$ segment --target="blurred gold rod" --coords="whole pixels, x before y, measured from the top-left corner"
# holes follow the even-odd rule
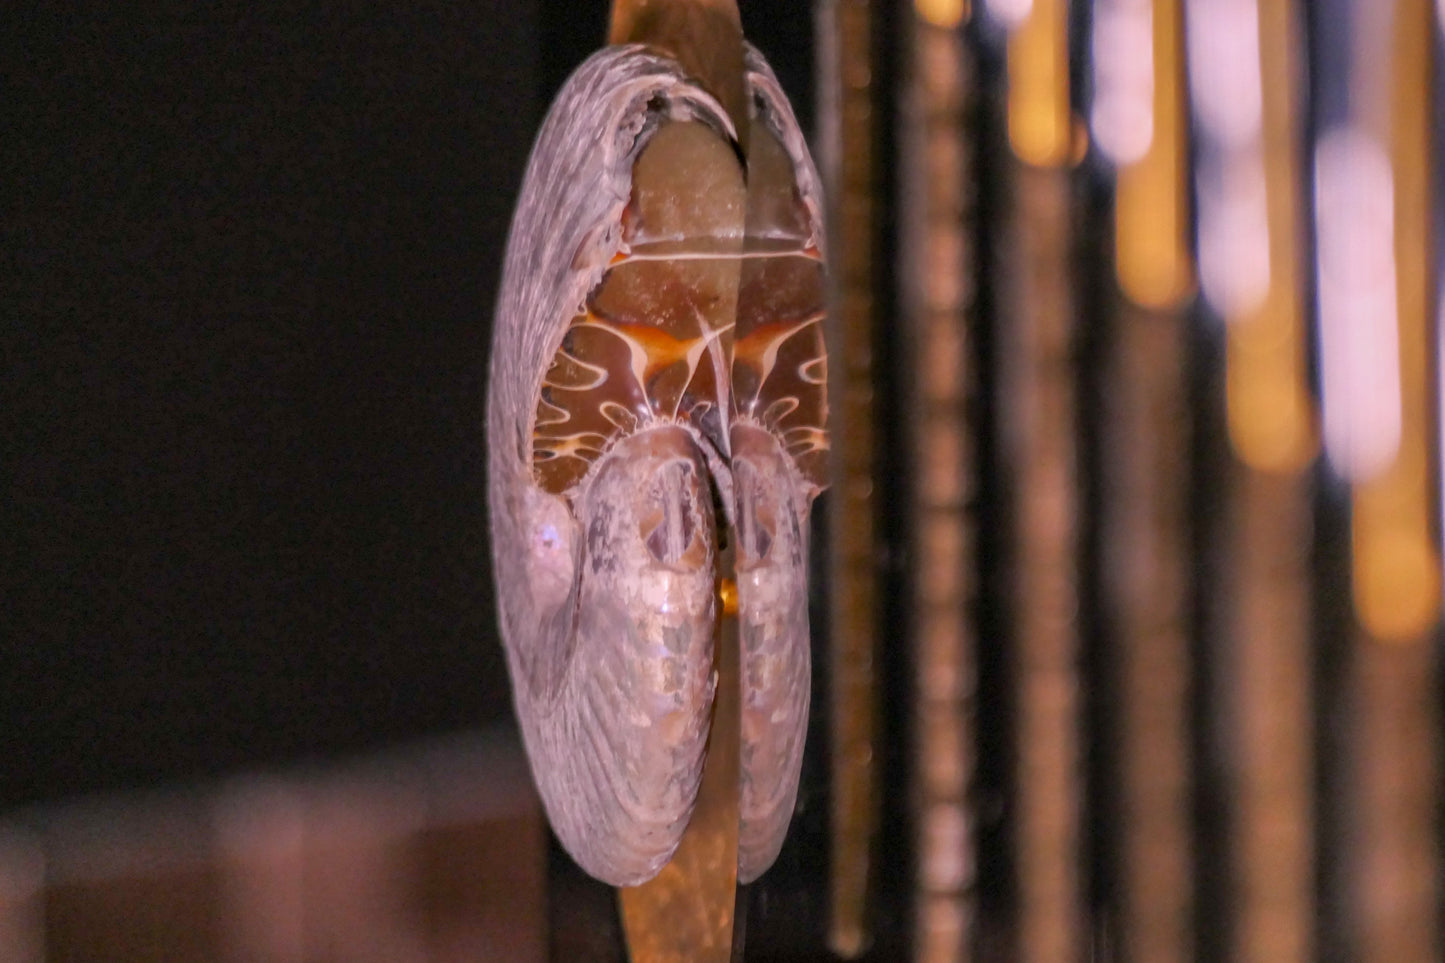
[[[1189,681],[1185,562],[1189,545],[1184,497],[1189,467],[1179,440],[1189,420],[1185,369],[1186,318],[1179,309],[1193,287],[1187,237],[1188,171],[1186,163],[1182,10],[1180,0],[1152,0],[1145,9],[1150,20],[1150,140],[1142,156],[1118,169],[1115,215],[1115,260],[1119,285],[1131,304],[1122,309],[1116,344],[1118,372],[1109,392],[1104,429],[1111,458],[1110,509],[1105,534],[1111,592],[1119,602],[1119,660],[1121,683],[1122,928],[1120,939],[1127,959],[1182,962],[1192,956],[1192,854],[1189,801],[1187,692]]]
[[[1028,16],[1010,33],[1007,51],[1008,73],[1008,126],[1010,142],[1016,157],[1028,164],[1039,167],[1056,167],[1068,164],[1074,155],[1075,134],[1069,96],[1067,0],[1033,0]]]
[[[1076,566],[1077,499],[1072,324],[1070,233],[1071,199],[1069,171],[1015,165],[1019,272],[1015,298],[1000,321],[1001,333],[1009,342],[1004,406],[1017,421],[1015,489],[1018,493],[1018,578],[1014,612],[1018,645],[1017,748],[1017,871],[1019,875],[1019,959],[1028,963],[1066,963],[1077,958],[1084,944],[1080,836],[1082,798]]]
[[[1234,954],[1239,960],[1304,961],[1313,959],[1313,778],[1309,683],[1313,653],[1310,634],[1309,593],[1310,486],[1307,477],[1265,474],[1238,465],[1231,474],[1229,565],[1234,574],[1227,631],[1232,637],[1224,674],[1237,711],[1237,734],[1231,746],[1237,761],[1238,782],[1231,837],[1236,857],[1234,869]]]
[[[972,6],[971,0],[914,0],[913,8],[918,18],[925,24],[946,29],[960,28],[970,18]]]
[[[830,405],[833,487],[828,497],[831,714],[831,852],[829,945],[836,954],[850,959],[864,952],[871,941],[868,912],[877,830],[877,768],[882,754],[878,747],[875,672],[878,638],[874,471],[873,351],[876,303],[873,276],[875,122],[873,108],[872,10],[870,0],[820,0],[818,7],[824,167],[830,206],[833,299],[830,317]]]
[[[1152,134],[1145,156],[1118,170],[1116,202],[1116,269],[1121,290],[1137,305],[1160,309],[1180,305],[1193,294],[1194,274],[1189,245],[1189,182],[1181,0],[1151,0],[1153,77]]]
[[[1008,131],[1015,157],[1017,262],[1015,301],[997,323],[1008,343],[1002,405],[1017,414],[1018,590],[1015,607],[1019,659],[1017,709],[1017,871],[1019,875],[1018,957],[1026,963],[1064,963],[1077,957],[1083,945],[1080,863],[1080,704],[1076,623],[1074,424],[1071,338],[1070,241],[1071,198],[1067,165],[1073,158],[1075,134],[1069,97],[1067,0],[1034,0],[1029,13],[1008,39]]]
[[[975,215],[968,126],[976,77],[971,56],[960,30],[965,9],[918,0],[907,34],[907,55],[902,124],[902,245],[899,262],[906,350],[909,505],[910,577],[914,785],[911,795],[916,850],[913,959],[922,963],[953,963],[971,958],[976,906],[975,820],[970,798],[974,769],[976,664],[970,615],[977,591],[973,575],[974,527],[969,510],[973,456],[965,408],[976,391],[966,333],[975,298],[970,267]]]
[[[1425,633],[1409,644],[1386,643],[1362,633],[1352,666],[1356,702],[1361,710],[1356,727],[1355,776],[1357,824],[1353,900],[1360,926],[1359,959],[1365,963],[1437,960],[1440,937],[1438,921],[1439,877],[1438,815],[1440,715],[1435,695],[1439,669],[1434,632]]]
[[[1180,441],[1190,420],[1186,394],[1186,319],[1180,312],[1152,312],[1126,305],[1121,315],[1104,426],[1110,458],[1105,530],[1108,586],[1119,613],[1117,644],[1121,689],[1117,697],[1119,710],[1122,899],[1120,940],[1126,959],[1166,963],[1192,959],[1193,860],[1189,787],[1188,693],[1190,665],[1187,614],[1189,536],[1185,500],[1190,465]]]
[[[1389,145],[1392,158],[1401,404],[1401,440],[1395,462],[1380,475],[1355,487],[1353,506],[1354,594],[1359,619],[1366,630],[1383,640],[1413,641],[1438,622],[1440,611],[1440,561],[1430,533],[1433,506],[1429,430],[1430,395],[1428,362],[1432,343],[1429,313],[1432,300],[1429,219],[1431,215],[1430,136],[1432,125],[1432,10],[1429,0],[1394,0],[1393,55],[1376,69],[1394,69],[1389,84],[1378,85],[1391,95],[1389,104],[1376,104],[1367,113],[1381,142]]]
[[[1308,384],[1301,273],[1298,97],[1299,43],[1293,0],[1257,0],[1262,108],[1262,143],[1270,253],[1269,284],[1264,301],[1245,316],[1226,318],[1228,422],[1232,441],[1244,464],[1232,471],[1229,564],[1235,573],[1228,630],[1235,639],[1226,673],[1238,711],[1238,793],[1233,838],[1236,853],[1234,954],[1241,960],[1303,961],[1312,958],[1313,898],[1313,774],[1310,724],[1309,542],[1311,486],[1302,471],[1316,455],[1318,442]]]
[[[1391,55],[1380,68],[1394,67],[1387,86],[1391,103],[1365,106],[1370,120],[1389,126],[1376,132],[1390,148],[1395,185],[1395,244],[1403,433],[1396,461],[1383,475],[1356,488],[1354,502],[1355,599],[1362,629],[1354,666],[1360,714],[1358,756],[1359,868],[1357,897],[1361,902],[1361,960],[1379,963],[1437,958],[1441,937],[1438,912],[1440,897],[1438,822],[1441,775],[1438,681],[1439,558],[1430,540],[1429,389],[1427,374],[1430,349],[1431,167],[1433,16],[1430,0],[1395,0]]]
[[[704,769],[693,814],[674,856],[656,877],[640,886],[620,888],[618,898],[631,963],[688,963],[693,960],[725,963],[732,957],[739,825],[740,689],[735,615],[721,603],[714,650],[717,685]],[[609,30],[609,43],[648,43],[665,50],[725,106],[745,151],[748,125],[741,25],[736,0],[614,0]],[[721,586],[731,587],[732,551],[724,551],[719,563]]]
[[[1256,0],[1258,10],[1262,112],[1261,138],[1269,235],[1270,283],[1263,303],[1243,316],[1227,318],[1227,414],[1229,433],[1236,453],[1249,467],[1268,472],[1296,473],[1304,470],[1319,453],[1317,415],[1309,386],[1307,344],[1302,288],[1300,144],[1300,105],[1296,79],[1300,74],[1299,36],[1293,0]]]

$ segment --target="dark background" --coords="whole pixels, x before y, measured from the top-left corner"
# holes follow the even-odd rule
[[[606,4],[485,0],[481,4],[293,5],[150,3],[130,11],[12,12],[0,43],[0,648],[0,807],[311,759],[510,719],[510,701],[493,619],[485,514],[483,415],[489,321],[510,212],[532,136],[551,93],[604,36]],[[744,4],[745,29],[773,60],[808,126],[811,23],[801,1]]]

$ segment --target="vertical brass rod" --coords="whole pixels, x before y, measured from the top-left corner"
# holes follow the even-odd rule
[[[1076,537],[1076,446],[1071,334],[1073,304],[1069,283],[1069,171],[1020,167],[1017,178],[1020,249],[1023,262],[1019,311],[1004,323],[1018,326],[1012,389],[1007,396],[1018,422],[1018,593],[1016,611],[1018,650],[1018,869],[1020,880],[1020,959],[1032,963],[1062,963],[1076,958],[1082,946],[1080,858],[1080,736],[1081,708],[1078,673]]]
[[[1080,830],[1082,801],[1076,551],[1077,507],[1071,233],[1072,199],[1069,165],[1076,145],[1068,74],[1067,5],[1063,0],[1033,0],[1029,14],[1012,30],[1008,42],[1008,131],[1014,155],[1012,224],[1016,258],[1003,315],[993,320],[1005,345],[999,379],[1007,445],[1017,497],[1017,596],[1013,603],[1017,654],[1016,737],[1017,743],[1016,860],[1019,883],[1018,958],[1029,963],[1066,963],[1077,958],[1083,946]]]
[[[1269,278],[1263,301],[1235,316],[1227,315],[1226,379],[1229,432],[1242,463],[1231,470],[1228,545],[1234,575],[1229,595],[1227,676],[1239,724],[1233,749],[1238,759],[1233,831],[1234,950],[1239,959],[1304,960],[1314,958],[1313,779],[1309,683],[1314,652],[1310,635],[1309,557],[1311,485],[1303,470],[1315,455],[1316,441],[1306,371],[1299,210],[1301,191],[1298,158],[1301,140],[1295,79],[1299,68],[1299,42],[1291,0],[1257,0],[1262,158],[1268,236]]]
[[[1068,4],[1063,0],[1033,0],[1026,16],[1012,28],[1007,45],[1008,133],[1014,156],[1012,230],[1015,263],[1007,277],[1004,313],[993,321],[1004,344],[999,377],[1007,459],[1012,462],[1017,502],[1017,597],[1013,600],[1018,688],[1016,697],[1017,797],[1016,863],[1019,881],[1018,953],[1026,963],[1068,963],[1082,950],[1081,812],[1082,804],[1076,550],[1077,508],[1071,233],[1072,201],[1069,166],[1077,145],[1070,99],[1068,51]]]
[[[1231,634],[1225,671],[1239,724],[1232,748],[1237,757],[1238,777],[1233,813],[1235,950],[1238,959],[1301,961],[1313,959],[1313,825],[1310,715],[1311,641],[1309,633],[1308,550],[1310,531],[1310,487],[1305,475],[1267,474],[1236,465],[1231,478],[1229,542],[1233,571],[1228,630]]]
[[[1185,307],[1194,281],[1187,236],[1189,194],[1181,0],[1110,0],[1108,19],[1139,28],[1126,31],[1097,20],[1094,71],[1111,83],[1099,82],[1094,109],[1098,147],[1116,162],[1115,270],[1121,294],[1108,383],[1103,392],[1104,486],[1103,583],[1118,616],[1115,663],[1118,671],[1120,854],[1120,941],[1126,959],[1181,963],[1192,955],[1192,856],[1189,801],[1188,732],[1189,645],[1186,624],[1189,537],[1185,498],[1188,486]],[[1149,67],[1119,74],[1118,58],[1131,58]],[[1134,49],[1111,49],[1121,35],[1136,37]]]
[[[877,832],[877,770],[882,754],[878,744],[875,672],[878,640],[874,467],[873,353],[876,303],[873,266],[875,125],[871,3],[867,0],[821,0],[817,7],[819,48],[823,175],[829,196],[833,295],[831,304],[830,401],[833,488],[828,497],[830,642],[831,846],[829,946],[848,959],[862,953],[871,941],[867,912]]]
[[[974,770],[976,668],[971,613],[977,589],[973,573],[975,524],[971,509],[973,452],[966,408],[977,391],[966,330],[975,302],[972,249],[976,214],[968,111],[976,82],[972,57],[960,30],[964,10],[919,2],[907,35],[907,77],[902,106],[903,144],[901,275],[907,377],[909,513],[911,621],[915,845],[914,959],[928,963],[969,960],[976,913],[974,819],[970,796]]]
[[[1394,0],[1389,57],[1364,69],[1390,69],[1382,84],[1389,93],[1388,109],[1372,111],[1372,121],[1389,125],[1378,134],[1389,147],[1394,183],[1395,257],[1400,356],[1401,438],[1397,458],[1382,476],[1357,486],[1354,501],[1355,594],[1361,625],[1353,666],[1360,717],[1357,754],[1360,933],[1361,960],[1371,961],[1436,959],[1442,946],[1438,911],[1440,898],[1439,797],[1441,782],[1440,710],[1438,700],[1439,558],[1429,534],[1432,505],[1428,430],[1429,394],[1427,367],[1430,348],[1430,140],[1434,10],[1429,0]]]
[[[1309,383],[1308,341],[1304,314],[1300,159],[1302,141],[1298,81],[1301,71],[1300,37],[1293,0],[1257,0],[1260,87],[1260,134],[1268,241],[1268,285],[1262,302],[1235,315],[1227,314],[1227,412],[1230,440],[1240,460],[1257,470],[1278,473],[1301,473],[1318,455],[1317,417]]]
[[[1440,615],[1440,560],[1429,531],[1433,506],[1429,429],[1429,265],[1431,81],[1432,72],[1431,5],[1427,0],[1381,0],[1370,16],[1394,17],[1387,59],[1362,65],[1362,71],[1388,71],[1377,83],[1384,101],[1363,112],[1379,142],[1388,146],[1394,183],[1394,249],[1400,397],[1400,441],[1395,457],[1382,473],[1356,485],[1353,506],[1354,595],[1360,620],[1369,633],[1384,639],[1415,640],[1437,623]]]
[[[1120,316],[1103,427],[1108,451],[1103,574],[1118,611],[1117,660],[1119,679],[1120,789],[1121,942],[1127,959],[1182,963],[1192,956],[1192,853],[1190,827],[1188,753],[1188,694],[1190,661],[1186,616],[1189,538],[1185,500],[1188,477],[1185,358],[1186,318],[1182,313],[1125,306]]]
[[[1069,98],[1067,0],[1033,0],[1028,14],[1012,31],[1008,40],[1008,120],[1009,140],[1015,154],[1025,163],[1042,167],[1053,167],[1066,164],[1074,153],[1074,133]]]
[[[650,882],[618,891],[623,927],[632,963],[726,963],[733,955],[738,861],[741,686],[732,553],[728,548],[719,557],[719,618],[714,640],[714,665],[717,677],[711,725],[701,783],[691,819],[671,861]],[[648,42],[666,51],[727,109],[744,152],[749,124],[740,17],[736,0],[613,0],[609,33],[609,43]]]
[[[1439,852],[1436,839],[1440,777],[1438,704],[1435,697],[1438,667],[1434,640],[1429,632],[1409,644],[1384,644],[1368,637],[1360,638],[1352,668],[1360,712],[1356,758],[1358,866],[1354,895],[1360,918],[1360,959],[1372,963],[1437,960],[1441,940],[1438,926]]]
[[[1183,32],[1181,0],[1151,0],[1142,4],[1151,28],[1152,87],[1147,94],[1152,122],[1147,148],[1138,159],[1123,165],[1118,172],[1116,204],[1116,268],[1121,289],[1135,304],[1155,308],[1179,307],[1192,294],[1194,275],[1188,243],[1189,221],[1189,192],[1183,59]]]

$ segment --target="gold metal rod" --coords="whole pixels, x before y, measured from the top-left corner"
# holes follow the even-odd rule
[[[1190,228],[1183,57],[1182,0],[1152,0],[1148,7],[1152,29],[1152,89],[1149,96],[1153,129],[1144,155],[1118,171],[1116,211],[1116,255],[1120,288],[1134,302],[1145,307],[1166,308],[1180,305],[1192,294],[1194,277],[1188,239]]]
[[[632,963],[726,963],[733,955],[738,863],[741,684],[732,551],[731,547],[719,554],[719,618],[714,642],[714,663],[717,676],[713,713],[701,783],[691,820],[671,861],[648,883],[618,890],[623,927]],[[746,152],[748,121],[741,24],[736,0],[613,0],[608,42],[650,44],[667,52],[724,106],[733,122],[740,144]]]
[[[1268,284],[1261,301],[1226,319],[1226,371],[1228,426],[1233,448],[1243,463],[1231,469],[1228,538],[1234,580],[1229,593],[1229,634],[1233,638],[1224,672],[1238,722],[1234,751],[1238,760],[1231,847],[1235,853],[1233,953],[1240,959],[1305,960],[1313,958],[1313,777],[1309,685],[1313,647],[1310,634],[1309,559],[1311,485],[1303,470],[1318,453],[1315,414],[1308,384],[1301,259],[1298,91],[1299,39],[1293,0],[1256,0],[1261,114],[1257,148],[1263,172],[1268,243]]]
[[[1186,393],[1186,318],[1178,311],[1153,312],[1128,304],[1120,316],[1103,429],[1109,453],[1105,531],[1106,583],[1118,609],[1119,712],[1122,900],[1120,941],[1127,959],[1182,962],[1192,957],[1191,912],[1193,867],[1189,799],[1188,691],[1190,662],[1187,627],[1188,530],[1185,500],[1189,465],[1180,440],[1189,422]]]
[[[1440,559],[1430,534],[1433,505],[1429,428],[1430,285],[1430,135],[1432,119],[1431,6],[1428,0],[1393,0],[1394,26],[1390,55],[1366,69],[1393,69],[1379,86],[1390,95],[1387,103],[1375,105],[1368,113],[1380,142],[1389,145],[1394,183],[1394,257],[1399,348],[1400,442],[1394,462],[1381,474],[1356,486],[1354,501],[1354,597],[1360,621],[1369,632],[1382,639],[1419,640],[1441,617]],[[1382,0],[1372,16],[1388,16],[1389,0]]]
[[[1430,535],[1432,491],[1428,429],[1431,407],[1429,380],[1431,280],[1431,168],[1433,5],[1427,0],[1396,0],[1373,5],[1369,15],[1394,16],[1389,29],[1389,55],[1365,67],[1388,72],[1377,80],[1389,102],[1365,107],[1381,143],[1388,144],[1394,181],[1395,257],[1400,369],[1401,433],[1398,455],[1382,475],[1355,487],[1353,524],[1355,599],[1361,627],[1353,664],[1359,719],[1357,751],[1358,883],[1361,961],[1437,959],[1441,939],[1438,821],[1441,779],[1438,633],[1440,601],[1440,560]]]
[[[1186,612],[1188,572],[1187,457],[1180,443],[1190,419],[1186,395],[1186,318],[1181,308],[1191,291],[1193,274],[1188,247],[1188,170],[1186,162],[1182,10],[1180,0],[1105,0],[1095,24],[1094,63],[1097,90],[1092,119],[1097,147],[1118,166],[1115,217],[1115,270],[1122,294],[1102,425],[1107,451],[1103,540],[1105,591],[1118,611],[1117,659],[1120,751],[1120,941],[1127,959],[1181,962],[1192,955],[1192,856],[1189,803],[1188,722],[1189,653]],[[1121,60],[1141,66],[1123,70]]]
[[[1307,339],[1304,316],[1302,264],[1299,92],[1296,88],[1300,69],[1300,43],[1293,0],[1257,0],[1259,29],[1261,118],[1260,145],[1263,163],[1269,259],[1269,285],[1262,303],[1236,317],[1227,317],[1227,415],[1231,442],[1240,459],[1255,469],[1271,472],[1298,473],[1310,464],[1318,453],[1317,415],[1308,381]]]
[[[1083,138],[1076,134],[1070,107],[1066,0],[1033,0],[1029,14],[1012,30],[1008,42],[1008,133],[1017,163],[1013,171],[1017,206],[1012,215],[1018,267],[1005,319],[995,319],[1006,345],[1000,404],[1011,413],[1016,440],[1014,479],[1019,493],[1016,538],[1018,566],[1017,597],[1013,600],[1018,654],[1016,856],[1019,881],[1018,958],[1029,963],[1066,963],[1077,958],[1083,946],[1082,886],[1080,876],[1081,765],[1075,541],[1077,518],[1074,389],[1071,344],[1074,307],[1070,284],[1071,163]]]
[[[833,490],[828,497],[830,642],[831,846],[829,946],[846,959],[862,954],[870,942],[868,910],[877,832],[877,771],[882,752],[878,744],[875,669],[878,646],[874,463],[873,351],[875,328],[874,254],[875,122],[872,44],[872,4],[867,0],[820,0],[818,7],[823,173],[828,194],[833,256],[831,322],[830,397]]]
[[[1080,840],[1082,807],[1079,666],[1075,548],[1077,513],[1074,385],[1071,343],[1074,306],[1070,288],[1070,171],[1016,166],[1021,267],[1016,308],[1004,322],[1013,356],[1005,363],[1012,372],[1003,402],[1018,420],[1018,594],[1015,602],[1018,654],[1018,787],[1019,959],[1028,963],[1067,963],[1078,958],[1084,943]]]
[[[1033,0],[1029,13],[1008,38],[1008,123],[1009,139],[1016,157],[1028,164],[1039,167],[1065,166],[1074,157],[1075,135],[1069,97],[1067,0]]]
[[[1358,958],[1366,963],[1438,960],[1439,847],[1436,840],[1441,770],[1437,681],[1439,672],[1435,632],[1426,632],[1405,644],[1383,642],[1362,634],[1358,639],[1352,669],[1355,698],[1360,708],[1356,744],[1357,774],[1355,780],[1358,846],[1353,896],[1360,926]]]
[[[955,963],[971,958],[976,917],[975,824],[971,793],[974,777],[976,657],[971,615],[977,591],[973,565],[975,527],[970,510],[973,451],[966,410],[977,389],[967,344],[968,319],[975,307],[971,262],[976,210],[969,150],[970,107],[977,81],[972,56],[960,29],[965,10],[942,3],[919,0],[909,30],[903,129],[901,275],[908,372],[909,490],[910,588],[914,772],[918,773],[911,797],[915,814],[914,959],[920,963]]]
[[[1313,648],[1309,628],[1309,588],[1310,488],[1307,477],[1262,473],[1239,465],[1232,474],[1229,534],[1234,582],[1230,600],[1229,631],[1234,639],[1224,673],[1238,714],[1237,737],[1232,746],[1238,766],[1232,845],[1236,853],[1233,886],[1235,897],[1234,954],[1241,960],[1305,961],[1313,958],[1313,816],[1309,678]]]
[[[694,813],[673,858],[653,880],[638,886],[618,890],[624,931],[632,963],[725,963],[732,958],[738,851],[741,686],[735,596],[729,577],[720,582],[720,613],[715,640],[715,667],[718,675],[709,743]],[[730,548],[720,568],[731,575],[732,563]]]

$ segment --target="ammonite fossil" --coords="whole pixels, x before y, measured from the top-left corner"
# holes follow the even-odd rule
[[[802,135],[774,76],[756,49],[744,51],[745,102],[728,109],[666,53],[651,46],[606,47],[583,64],[561,90],[535,143],[512,228],[495,322],[488,409],[490,510],[500,616],[518,717],[535,779],[557,837],[585,871],[616,886],[639,883],[658,873],[680,841],[696,796],[710,727],[719,544],[735,551],[742,691],[739,879],[749,882],[771,865],[783,843],[796,796],[809,704],[810,669],[807,594],[808,517],[812,499],[824,485],[827,460],[824,243],[819,183]]]

